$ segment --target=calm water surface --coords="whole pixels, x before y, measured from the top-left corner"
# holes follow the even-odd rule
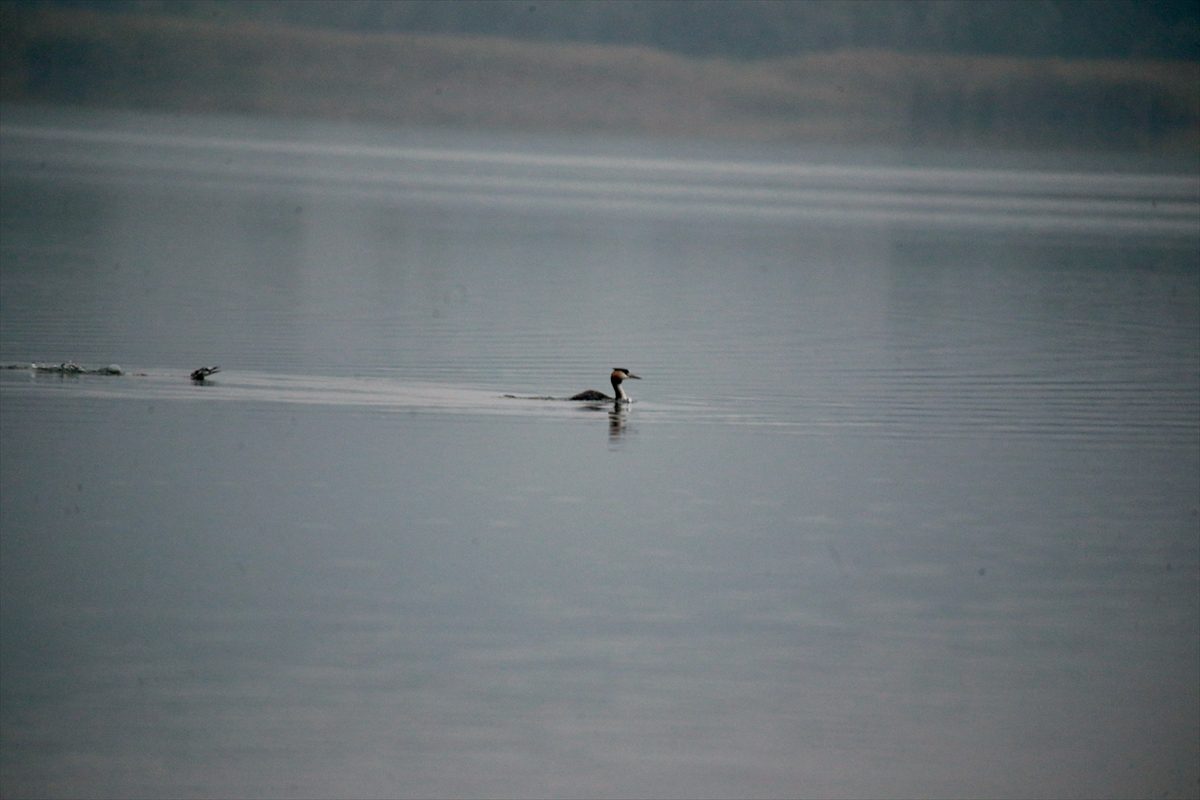
[[[1200,176],[1164,162],[1012,155],[821,152],[412,132],[236,119],[110,115],[8,108],[0,122],[0,363],[121,364],[123,377],[0,370],[0,792],[9,797],[796,796],[1194,796],[1200,782]],[[613,365],[641,374],[623,411],[538,399],[606,386]],[[205,386],[187,381],[190,369],[218,362],[224,370]]]

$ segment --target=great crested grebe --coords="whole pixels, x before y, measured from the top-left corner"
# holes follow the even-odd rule
[[[614,401],[618,403],[628,403],[630,399],[621,386],[622,382],[626,379],[640,379],[640,377],[623,368],[614,368],[610,376],[610,380],[616,397],[609,396],[595,390],[588,390],[572,396],[569,400],[576,401]]]

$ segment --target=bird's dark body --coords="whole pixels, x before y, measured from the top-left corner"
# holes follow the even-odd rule
[[[596,390],[589,390],[578,393],[569,399],[575,401],[588,401],[592,402],[601,401],[613,401],[612,397]]]

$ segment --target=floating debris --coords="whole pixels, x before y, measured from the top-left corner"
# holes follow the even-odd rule
[[[198,382],[202,382],[209,376],[219,372],[221,367],[215,365],[213,366],[199,368],[193,371],[190,375],[191,380]]]

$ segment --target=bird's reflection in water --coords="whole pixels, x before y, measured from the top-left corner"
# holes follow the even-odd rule
[[[580,406],[581,410],[592,412],[607,411],[609,423],[609,440],[619,439],[628,424],[630,408],[629,403],[615,402],[607,403],[590,403]]]
[[[625,403],[615,402],[609,412],[609,437],[610,441],[614,441],[620,438],[628,420],[629,408],[629,404]]]

